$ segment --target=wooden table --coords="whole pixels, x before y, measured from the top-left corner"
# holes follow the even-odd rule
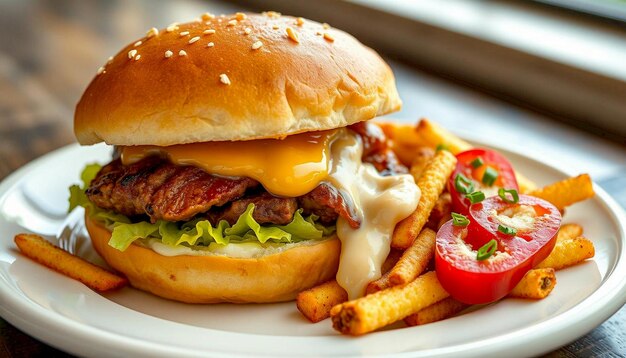
[[[232,5],[214,2],[201,2],[189,0],[173,3],[146,1],[45,1],[24,0],[17,2],[0,2],[0,180],[31,160],[62,146],[74,142],[72,123],[74,105],[89,81],[106,58],[153,26],[162,27],[176,20],[191,19],[208,10],[215,13],[237,11]],[[548,118],[527,111],[466,88],[439,79],[402,64],[391,62],[397,75],[399,89],[405,100],[405,109],[397,115],[401,118],[415,119],[422,114],[430,115],[445,125],[468,131],[473,128],[458,119],[462,116],[479,119],[493,128],[504,125],[519,127],[518,143],[530,141],[541,142],[550,137],[565,135],[571,142],[594,147],[593,151],[578,152],[573,148],[553,148],[561,151],[565,160],[587,162],[595,178],[625,206],[626,200],[624,186],[626,151],[624,147],[553,122]],[[547,356],[554,357],[620,356],[626,353],[626,308],[622,308],[617,314],[587,335]],[[67,355],[28,336],[0,319],[0,356],[15,357]],[[533,136],[528,129],[528,123],[541,126],[542,130]]]

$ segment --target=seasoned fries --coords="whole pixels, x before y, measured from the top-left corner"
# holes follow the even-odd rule
[[[448,179],[455,167],[456,163],[456,159],[450,152],[442,150],[438,152],[425,168],[423,173],[418,180],[417,184],[421,191],[421,197],[417,208],[413,213],[396,225],[392,238],[391,246],[394,248],[403,249],[408,248],[415,239],[424,226],[437,200],[445,188]]]
[[[557,182],[536,190],[532,191],[529,195],[535,196],[545,200],[551,203],[561,211],[567,207],[577,202],[593,197],[594,194],[592,181],[588,174],[583,174],[576,177],[570,178]]]
[[[406,325],[411,326],[421,325],[434,322],[439,321],[457,314],[470,306],[470,305],[461,302],[451,297],[449,297],[425,308],[405,318],[404,321]]]
[[[370,332],[402,319],[450,296],[440,284],[434,271],[420,276],[410,283],[403,286],[397,286],[354,300],[343,303],[332,308],[331,315],[334,328],[343,334],[360,335]]]
[[[312,322],[315,323],[325,319],[329,317],[331,308],[338,304],[342,303],[348,300],[348,293],[338,284],[336,280],[332,280],[325,283],[305,291],[299,293],[296,299],[297,308],[304,316]]]
[[[427,165],[432,159],[435,155],[435,151],[431,148],[427,147],[422,147],[418,150],[417,150],[410,167],[410,173],[414,178],[417,183]]]
[[[555,270],[552,268],[542,268],[538,269],[529,270],[523,278],[508,295],[510,297],[534,299],[542,299],[549,295],[556,284],[556,279]]]
[[[86,261],[81,258],[71,254],[53,245],[38,235],[28,234],[17,234],[14,239],[17,246],[24,255],[43,265],[71,278],[79,281],[95,291],[102,292],[121,288],[127,284],[127,280]]]
[[[562,225],[558,232],[557,237],[557,241],[562,241],[568,239],[573,239],[577,237],[579,237],[583,235],[583,229],[580,225],[576,224],[566,224]]]
[[[419,235],[413,243],[404,253],[396,264],[389,273],[389,280],[392,285],[402,285],[410,282],[424,271],[434,254],[436,233],[432,229],[425,228]]]
[[[565,239],[556,243],[555,247],[548,257],[536,266],[536,268],[551,268],[558,270],[574,265],[594,256],[595,254],[595,249],[591,241],[583,237],[578,237],[571,239]]]
[[[434,148],[438,146],[443,146],[453,153],[454,155],[472,148],[470,144],[464,141],[433,122],[425,118],[422,118],[414,129],[417,134],[420,142],[429,147]]]

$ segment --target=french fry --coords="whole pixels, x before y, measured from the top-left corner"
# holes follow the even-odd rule
[[[442,150],[437,153],[427,166],[417,182],[417,184],[421,191],[421,196],[416,210],[406,218],[397,224],[393,233],[392,238],[391,247],[399,249],[407,249],[415,239],[424,226],[437,200],[443,191],[448,179],[456,165],[456,159],[450,152]]]
[[[441,145],[446,147],[446,149],[455,154],[468,150],[472,148],[470,144],[464,141],[433,122],[425,118],[421,118],[414,130],[418,136],[418,141],[432,148],[435,148]]]
[[[435,204],[431,212],[428,220],[426,226],[431,229],[437,231],[440,226],[439,224],[442,218],[450,215],[451,211],[451,194],[447,192],[440,195]]]
[[[551,203],[561,211],[566,207],[583,200],[593,197],[594,193],[593,186],[590,176],[587,174],[581,174],[581,175],[563,180],[533,191],[528,194],[545,200]]]
[[[402,319],[450,296],[440,284],[435,272],[429,272],[420,276],[410,283],[403,286],[397,286],[354,300],[340,304],[332,308],[331,315],[334,328],[343,334],[360,335],[370,332]]]
[[[534,268],[551,268],[558,270],[577,264],[595,255],[595,250],[593,242],[583,237],[577,237],[577,238],[558,241],[549,256],[540,263]]]
[[[297,296],[296,301],[297,309],[308,319],[314,323],[321,321],[329,317],[331,308],[338,304],[342,303],[348,300],[348,293],[338,284],[336,280],[332,280],[307,290],[300,292]]]
[[[410,169],[410,173],[414,178],[417,183],[422,174],[424,170],[430,161],[435,156],[435,152],[432,148],[426,147],[422,147],[415,151],[415,155],[412,161]]]
[[[413,161],[420,148],[425,146],[425,144],[421,143],[420,139],[415,131],[415,125],[411,124],[407,124],[390,122],[376,122],[382,129],[386,136],[390,141],[391,148],[402,163],[409,166]]]
[[[389,273],[389,281],[393,286],[406,284],[412,281],[425,270],[429,262],[434,255],[435,249],[435,240],[436,234],[432,229],[425,228],[419,235],[409,248],[404,252],[399,260]]]
[[[383,263],[381,267],[381,273],[384,274],[390,271],[396,264],[402,255],[404,253],[400,250],[391,249],[386,259]]]
[[[462,311],[470,306],[470,305],[461,302],[451,297],[448,297],[415,313],[404,318],[405,325],[412,326],[421,325],[438,321],[448,318]]]
[[[366,295],[369,295],[386,289],[392,287],[392,285],[389,279],[390,272],[385,272],[380,278],[369,283],[366,287]]]
[[[573,224],[569,223],[571,224],[566,224],[562,225],[558,232],[557,237],[557,241],[561,241],[569,239],[573,239],[579,237],[583,235],[583,229],[580,225],[576,224]]]
[[[507,296],[512,297],[534,299],[543,299],[550,293],[556,284],[556,279],[555,270],[552,268],[540,268],[528,271],[522,279]]]
[[[71,254],[55,246],[44,239],[40,236],[32,234],[19,234],[15,236],[14,240],[21,253],[33,260],[64,275],[81,282],[95,291],[102,292],[121,288],[127,284],[127,280],[91,263],[86,261],[79,257]]]

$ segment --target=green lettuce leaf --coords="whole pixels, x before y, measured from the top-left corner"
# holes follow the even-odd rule
[[[221,221],[215,226],[206,219],[197,219],[185,222],[177,222],[159,221],[155,223],[144,221],[133,222],[126,216],[102,209],[90,202],[85,192],[102,166],[95,164],[91,164],[86,166],[81,175],[82,186],[74,185],[70,186],[69,211],[79,206],[83,207],[88,210],[90,217],[100,222],[112,232],[109,245],[121,251],[126,250],[136,239],[149,238],[160,240],[164,244],[172,246],[184,245],[189,247],[200,246],[207,247],[212,243],[223,245],[242,242],[279,243],[297,242],[307,240],[319,240],[334,233],[335,226],[325,226],[317,222],[318,217],[314,215],[302,217],[302,209],[297,210],[291,222],[286,225],[261,225],[253,219],[254,205],[250,204],[232,227],[225,221]]]

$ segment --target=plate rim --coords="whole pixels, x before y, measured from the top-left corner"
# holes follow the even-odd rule
[[[440,356],[450,356],[462,353],[467,356],[495,355],[516,348],[524,348],[523,354],[540,354],[568,343],[580,337],[605,321],[626,304],[626,275],[621,279],[615,276],[615,269],[621,267],[626,259],[626,212],[602,187],[594,182],[595,200],[611,215],[610,221],[616,225],[619,244],[615,263],[597,289],[579,303],[554,317],[528,327],[505,334],[447,347],[440,347],[421,352],[417,351],[376,354],[381,356],[404,357],[426,354]],[[212,351],[208,352],[184,347],[146,341],[139,338],[132,338],[73,320],[40,306],[34,302],[23,303],[19,299],[19,292],[12,293],[10,284],[0,277],[0,315],[13,325],[45,343],[71,353],[79,354],[89,352],[80,350],[87,348],[91,344],[114,344],[119,348],[125,348],[124,352],[135,355],[163,356],[175,354],[189,356],[207,355],[229,357],[237,356],[238,353]],[[81,148],[77,143],[72,143],[41,156],[14,171],[0,183],[0,195],[3,195],[26,174],[52,157]],[[490,144],[467,133],[461,133],[463,137],[482,146],[489,147],[512,154],[550,168],[564,176],[572,175],[553,163],[514,149],[504,148],[497,144]],[[62,334],[71,334],[72,338],[81,337],[81,344],[64,345]],[[567,327],[568,334],[556,334]],[[567,319],[574,314],[576,319]],[[318,337],[298,337],[302,338],[320,338]],[[510,338],[516,340],[511,344]]]

